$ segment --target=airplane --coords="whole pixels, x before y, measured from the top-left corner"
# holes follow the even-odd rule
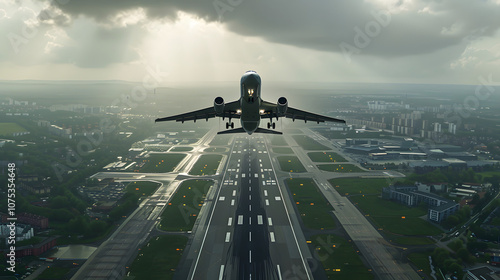
[[[254,71],[250,70],[243,75],[240,82],[241,94],[239,100],[225,103],[223,97],[216,97],[214,101],[214,106],[199,110],[172,116],[161,118],[157,118],[154,122],[173,121],[181,122],[202,119],[207,119],[217,117],[228,118],[225,131],[219,131],[218,134],[239,133],[259,133],[282,134],[282,132],[275,131],[276,123],[272,121],[275,117],[277,122],[280,117],[290,118],[294,121],[297,119],[306,121],[314,121],[318,123],[327,121],[341,123],[345,123],[345,120],[338,119],[308,112],[288,107],[288,100],[284,97],[280,97],[276,104],[261,99],[261,77]],[[234,129],[234,124],[231,119],[240,119],[242,127]],[[259,127],[261,119],[269,119],[267,125],[267,129]]]

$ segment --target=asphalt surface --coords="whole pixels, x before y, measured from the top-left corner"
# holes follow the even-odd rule
[[[259,136],[238,136],[234,140],[221,182],[206,201],[202,211],[190,249],[182,263],[182,267],[176,275],[176,279],[313,279],[306,260],[311,257],[305,246],[305,240],[296,220],[292,221],[296,216],[292,209],[286,203],[289,199],[278,184],[267,146],[263,138]]]

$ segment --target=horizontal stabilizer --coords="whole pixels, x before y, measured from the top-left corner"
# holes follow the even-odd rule
[[[256,128],[258,129],[254,132],[257,133],[262,133],[273,134],[277,134],[281,135],[283,133],[278,131],[272,130],[261,128]]]
[[[216,134],[223,134],[240,133],[246,133],[246,131],[242,128],[238,128],[234,129],[222,131],[220,131]]]

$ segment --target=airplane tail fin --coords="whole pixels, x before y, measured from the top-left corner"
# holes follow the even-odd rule
[[[242,128],[238,128],[234,129],[227,130],[221,131],[220,131],[216,134],[222,134],[241,133],[246,133],[246,131]],[[262,133],[273,134],[277,134],[281,135],[282,133],[282,132],[266,129],[261,128],[257,128],[256,131],[253,132],[258,133]]]

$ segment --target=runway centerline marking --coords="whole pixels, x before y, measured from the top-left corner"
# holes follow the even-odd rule
[[[230,226],[232,225],[232,217],[230,217],[229,216],[227,225]]]

